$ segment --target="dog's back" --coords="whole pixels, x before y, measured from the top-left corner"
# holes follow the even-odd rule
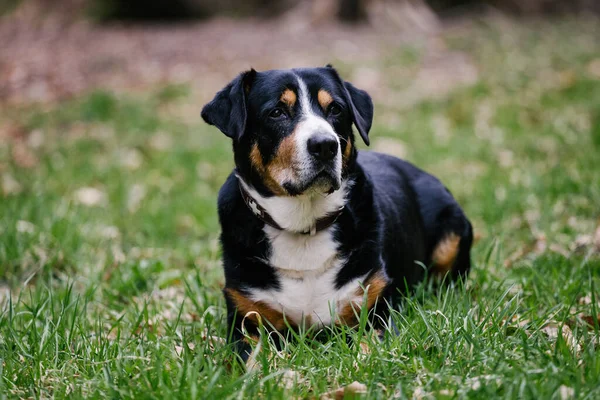
[[[421,261],[424,267],[430,267],[430,273],[434,275],[444,275],[449,272],[452,278],[466,275],[470,267],[469,249],[472,243],[472,227],[459,205],[445,186],[436,178],[406,161],[382,153],[360,151],[358,157],[358,162],[373,183],[374,191],[374,201],[380,213],[382,228],[386,231],[385,240],[391,263],[388,267],[388,273],[392,276],[402,275],[400,271],[394,271],[410,262]],[[406,279],[408,284],[418,281],[423,275],[425,268],[408,275]],[[404,255],[400,249],[411,249],[408,253],[404,250]],[[406,247],[400,245],[400,241],[406,243]]]

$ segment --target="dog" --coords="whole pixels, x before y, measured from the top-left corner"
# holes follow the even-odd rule
[[[471,224],[451,194],[438,179],[407,162],[385,154],[357,150],[353,125],[367,146],[374,113],[373,102],[368,93],[343,80],[331,64],[327,67],[243,72],[218,93],[202,110],[201,115],[205,122],[216,127],[232,140],[235,168],[219,191],[218,203],[225,284],[224,292],[231,342],[244,362],[252,350],[246,335],[258,337],[261,325],[275,331],[342,325],[357,326],[361,310],[367,309],[377,330],[390,329],[385,323],[390,307],[399,307],[404,296],[427,276],[444,276],[446,280],[465,278],[471,266],[470,253],[473,236]]]

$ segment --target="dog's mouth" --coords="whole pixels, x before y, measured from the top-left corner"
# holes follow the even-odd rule
[[[310,192],[325,194],[329,194],[339,189],[341,185],[341,180],[332,169],[326,168],[312,174],[307,178],[297,183],[288,182],[284,183],[283,187],[290,195],[295,196]]]

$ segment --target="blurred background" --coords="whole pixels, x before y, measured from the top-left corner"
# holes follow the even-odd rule
[[[0,5],[0,38],[0,98],[4,103],[43,102],[63,99],[97,87],[113,90],[136,90],[152,84],[168,82],[185,83],[205,92],[214,91],[240,71],[251,66],[257,69],[316,66],[335,61],[340,68],[351,65],[349,78],[381,99],[388,97],[390,86],[413,80],[409,97],[423,95],[417,91],[442,92],[461,84],[472,84],[478,80],[478,65],[464,53],[450,47],[444,39],[450,34],[459,34],[484,17],[506,25],[504,34],[513,34],[509,21],[519,20],[516,24],[532,25],[542,20],[570,16],[589,17],[600,11],[600,2],[592,0],[225,0],[1,0]],[[404,57],[419,58],[411,70],[389,60],[403,43],[413,45]]]

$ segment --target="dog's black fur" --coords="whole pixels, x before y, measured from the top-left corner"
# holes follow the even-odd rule
[[[232,341],[238,342],[241,356],[247,358],[248,346],[242,342],[241,323],[247,308],[240,310],[240,296],[246,294],[248,289],[279,289],[278,270],[269,264],[270,243],[263,229],[265,225],[245,204],[240,193],[238,179],[242,179],[264,197],[300,195],[311,182],[285,182],[277,188],[252,161],[252,149],[256,145],[265,166],[277,156],[279,146],[285,138],[293,134],[301,114],[293,111],[298,102],[284,110],[285,117],[281,118],[273,110],[281,106],[280,94],[288,88],[297,91],[296,82],[298,75],[305,81],[312,98],[316,99],[319,88],[325,89],[332,97],[336,110],[323,109],[313,101],[313,111],[330,123],[342,144],[349,142],[350,150],[343,160],[342,180],[352,182],[344,209],[332,227],[340,259],[346,260],[336,276],[335,285],[337,289],[359,276],[367,276],[365,281],[379,273],[386,277],[386,285],[378,294],[377,304],[397,305],[402,294],[424,279],[427,273],[424,266],[435,268],[434,252],[448,236],[457,237],[449,265],[443,265],[443,272],[453,279],[466,276],[470,268],[470,250],[473,235],[470,223],[449,191],[435,178],[407,162],[388,155],[355,150],[352,123],[366,144],[370,143],[368,135],[373,117],[373,105],[367,93],[342,80],[333,67],[257,72],[252,70],[242,74],[223,89],[201,112],[205,122],[216,126],[232,139],[236,168],[221,188],[218,201],[219,216],[222,228],[221,240],[226,283],[225,290]],[[256,325],[247,319],[244,327],[251,333],[256,333]],[[263,304],[259,304],[256,311],[261,312]]]

